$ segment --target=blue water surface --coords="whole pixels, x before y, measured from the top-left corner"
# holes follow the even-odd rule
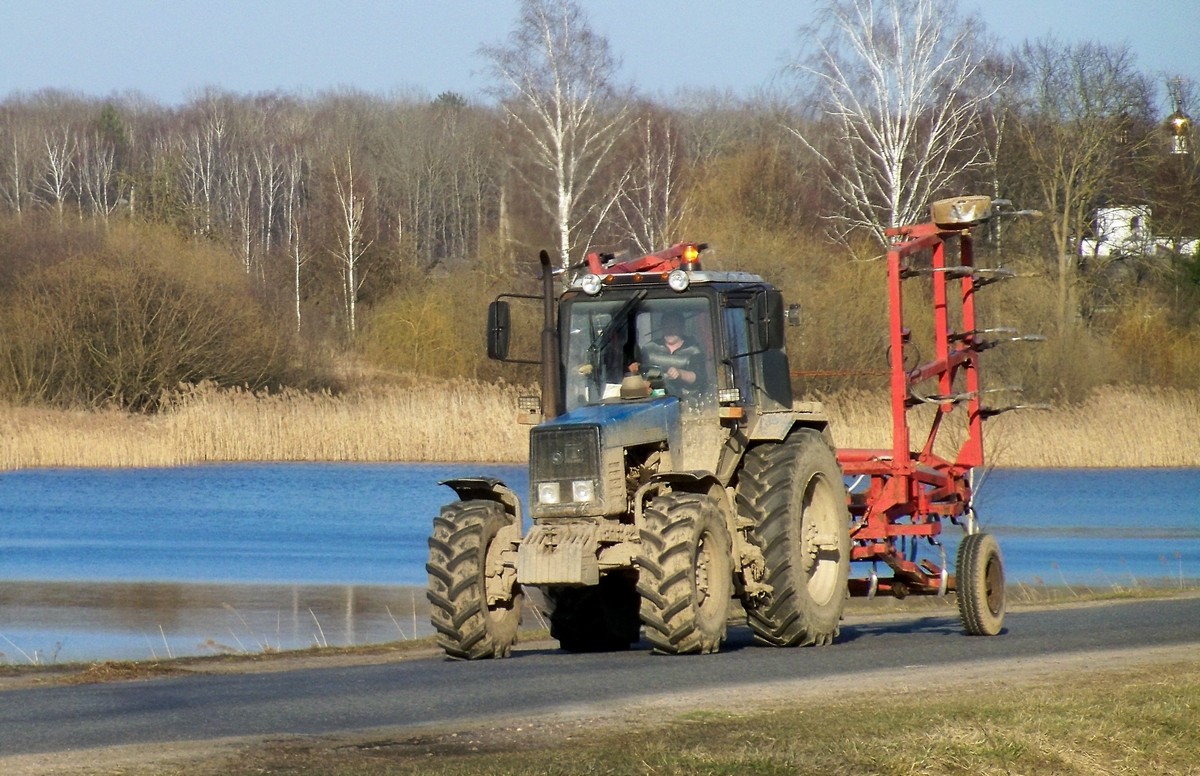
[[[438,481],[453,477],[487,474],[507,482],[524,501],[529,484],[523,465],[319,464],[214,465],[167,469],[31,470],[0,474],[0,580],[231,582],[326,584],[422,585],[429,524],[441,505],[456,497]],[[977,509],[981,525],[1000,540],[1010,581],[1100,584],[1200,576],[1200,469],[1154,470],[994,470],[977,483]],[[944,536],[950,560],[961,531],[947,524]]]
[[[325,584],[424,584],[424,558],[430,525],[441,504],[454,500],[454,493],[437,482],[451,477],[481,474],[505,479],[524,496],[527,479],[524,467],[483,465],[343,464],[236,464],[162,469],[78,470],[29,470],[0,474],[0,579],[78,581],[267,582]]]
[[[524,501],[529,484],[523,465],[321,464],[212,465],[170,469],[32,470],[0,474],[0,664],[111,659],[157,659],[163,656],[257,651],[380,642],[430,633],[424,596],[426,539],[440,506],[457,498],[440,480],[477,474],[505,480]],[[997,470],[978,482],[976,504],[980,525],[999,539],[1009,583],[1099,587],[1193,584],[1200,575],[1200,470]],[[918,541],[917,555],[938,561],[943,550],[952,569],[961,529],[946,523],[941,547]],[[852,575],[865,577],[870,567],[856,563]]]
[[[1129,587],[1138,584],[1170,584],[1200,576],[1200,469],[1168,469],[1096,470],[1058,469],[1054,470],[994,470],[977,485],[976,507],[982,527],[996,535],[1005,557],[1008,580],[1033,584],[1077,584]]]

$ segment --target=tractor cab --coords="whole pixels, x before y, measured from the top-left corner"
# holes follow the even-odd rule
[[[790,409],[790,385],[783,345],[784,307],[780,293],[755,274],[705,271],[698,260],[704,244],[682,242],[666,250],[628,261],[617,261],[611,254],[591,253],[557,300],[557,315],[547,317],[556,339],[551,356],[543,341],[543,361],[552,363],[557,379],[543,385],[543,413],[548,418],[586,406],[673,396],[693,409],[725,407],[724,418],[744,418],[746,408]],[[489,354],[505,359],[508,339],[506,301],[496,301],[489,316]]]
[[[653,296],[641,289],[599,298],[584,296],[565,300],[562,306],[564,375],[564,405],[567,412],[585,405],[671,395],[694,405],[717,404],[713,299],[705,295],[681,297],[666,289]]]

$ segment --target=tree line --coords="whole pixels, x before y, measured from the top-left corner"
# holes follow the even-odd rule
[[[618,58],[575,0],[525,0],[509,37],[478,50],[493,86],[485,98],[356,92],[236,94],[209,88],[172,107],[135,94],[96,97],[53,91],[9,95],[0,104],[0,356],[0,393],[12,400],[151,408],[174,384],[204,380],[259,389],[287,385],[331,385],[349,353],[375,371],[494,378],[502,374],[482,357],[479,309],[495,291],[531,282],[533,257],[548,246],[566,268],[594,249],[646,252],[686,238],[708,241],[715,265],[760,270],[811,311],[792,355],[813,389],[861,384],[885,349],[875,278],[888,227],[921,219],[930,199],[980,192],[1044,214],[1039,220],[996,219],[982,236],[984,260],[1019,267],[1026,280],[993,296],[1009,321],[1052,336],[1037,353],[998,356],[999,365],[1042,393],[1071,396],[1108,381],[1200,386],[1195,312],[1200,268],[1187,240],[1200,236],[1200,165],[1164,124],[1163,74],[1146,74],[1126,47],[1039,39],[1005,51],[991,44],[980,21],[932,0],[827,0],[806,27],[785,88],[749,99],[709,91],[650,97],[621,82]],[[1086,255],[1095,210],[1106,205],[1147,206],[1160,247],[1148,255]],[[1172,109],[1185,108],[1195,84],[1175,80]]]

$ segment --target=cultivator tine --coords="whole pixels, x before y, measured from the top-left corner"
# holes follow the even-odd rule
[[[1043,335],[1033,334],[1027,335],[1019,335],[1006,337],[997,339],[985,340],[980,341],[973,344],[973,348],[979,352],[1004,344],[1018,342],[1045,342],[1047,338]]]
[[[1032,403],[1030,404],[1015,404],[999,407],[988,407],[980,408],[979,413],[981,417],[988,418],[1011,411],[1024,410],[1051,410],[1051,405],[1044,403]]]
[[[976,338],[985,335],[997,334],[1016,335],[1019,331],[1013,327],[995,327],[997,328],[975,329],[970,331],[953,333],[948,335],[949,342],[958,342],[966,340],[970,338]]]
[[[1006,412],[1018,410],[1047,410],[1051,408],[1049,404],[1041,403],[1017,403],[994,407],[980,407],[979,414],[985,418],[992,417]],[[981,391],[980,394],[1013,393],[1023,393],[1023,388],[1019,386],[1004,386]]]
[[[976,268],[972,274],[975,282],[975,287],[979,288],[988,284],[1014,278],[1016,277],[1016,273],[1012,270],[1002,267],[997,268]]]
[[[909,393],[913,400],[924,403],[935,404],[947,404],[958,403],[971,400],[976,397],[977,392],[965,392],[954,394],[935,394],[926,396],[916,393],[910,386]]]
[[[1022,386],[1003,386],[994,388],[985,389],[980,392],[982,394],[1007,393],[1023,393],[1024,390]]]
[[[995,282],[1016,277],[1016,272],[1006,268],[982,268],[960,265],[941,267],[925,267],[919,268],[907,267],[901,270],[900,275],[902,279],[925,275],[941,274],[952,279],[971,277],[974,281],[976,288]]]

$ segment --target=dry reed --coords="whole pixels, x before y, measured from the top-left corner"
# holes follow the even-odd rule
[[[1129,387],[1105,387],[1092,392],[1083,403],[1053,407],[1049,410],[1023,410],[998,415],[985,423],[985,457],[988,463],[1003,467],[1084,468],[1177,467],[1200,467],[1200,392],[1165,389],[1137,389]],[[886,396],[861,393],[850,393],[826,398],[825,407],[831,418],[834,438],[839,447],[889,448],[890,444],[890,412]],[[921,424],[922,407],[914,412],[912,445],[921,446],[929,423]],[[942,433],[950,448],[960,441],[965,428],[948,420]],[[938,448],[944,454],[950,450]]]
[[[265,395],[200,387],[175,396],[161,414],[145,416],[113,411],[57,411],[0,405],[0,470],[43,467],[162,467],[207,462],[256,461],[427,461],[518,462],[527,458],[528,428],[515,422],[517,396],[525,391],[511,385],[460,380],[364,390],[339,396],[297,392]],[[1200,467],[1200,392],[1107,388],[1094,392],[1084,403],[1042,411],[1013,412],[989,421],[986,428],[988,462],[1005,467]],[[885,395],[846,393],[824,399],[839,447],[889,447],[890,416]],[[921,443],[920,422],[914,423],[914,445]],[[953,447],[956,429],[950,426],[945,437]]]

